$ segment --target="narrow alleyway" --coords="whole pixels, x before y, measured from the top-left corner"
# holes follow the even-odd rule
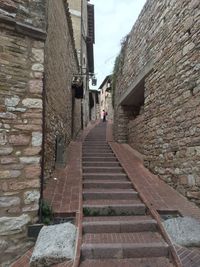
[[[141,200],[137,192],[133,187],[131,182],[127,176],[106,140],[106,123],[100,123],[87,136],[83,144],[83,206],[83,235],[81,251],[81,260],[80,267],[102,267],[139,266],[170,267],[175,266],[170,256],[169,247],[160,233],[157,223],[149,213],[147,208]]]

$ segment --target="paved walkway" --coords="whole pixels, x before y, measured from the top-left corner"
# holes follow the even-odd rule
[[[109,144],[126,173],[133,184],[135,189],[139,192],[141,199],[157,213],[157,211],[165,212],[168,211],[176,211],[185,216],[190,216],[200,220],[200,209],[190,202],[161,180],[156,176],[151,173],[143,166],[142,161],[136,152],[127,145],[125,144],[118,144],[113,141],[111,124],[107,123],[107,132],[106,134]],[[80,230],[78,248],[80,248],[82,240],[81,229],[82,213],[81,209],[82,203],[82,165],[81,167],[82,157],[81,153],[82,149],[82,141],[92,127],[90,127],[78,141],[71,144],[71,158],[70,163],[66,169],[54,174],[60,179],[56,180],[52,180],[46,188],[45,196],[53,206],[57,214],[62,215],[76,216],[76,223]],[[176,247],[176,250],[182,262],[184,267],[200,267],[200,256],[199,251],[186,249],[187,248]],[[29,267],[28,262],[32,251],[28,251],[26,255],[18,260],[12,267]],[[79,261],[80,253],[77,253],[77,257],[74,265],[70,262],[57,265],[57,267],[66,266],[79,266]],[[110,267],[114,266],[121,267],[121,265],[114,265],[110,262]],[[136,266],[139,267],[139,265],[126,265],[132,267]],[[161,266],[153,264],[149,267]]]

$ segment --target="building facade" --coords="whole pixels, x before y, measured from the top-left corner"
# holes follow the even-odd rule
[[[95,41],[94,26],[94,5],[90,4],[88,0],[69,0],[69,10],[71,14],[74,33],[75,43],[76,49],[78,56],[79,60],[80,72],[76,75],[81,77],[83,82],[83,89],[82,110],[83,116],[82,127],[86,127],[90,119],[89,96],[89,83],[90,79],[93,75],[94,71],[94,63],[93,46]]]
[[[100,110],[101,116],[102,118],[103,111],[104,109],[106,113],[107,111],[107,119],[112,121],[113,119],[113,100],[112,91],[112,87],[111,83],[112,79],[111,75],[108,75],[104,80],[100,86],[99,88],[100,92]]]
[[[39,205],[41,200],[45,180],[50,177],[57,164],[64,167],[67,163],[69,142],[81,131],[81,102],[79,90],[83,89],[75,81],[75,73],[79,73],[79,62],[75,47],[72,23],[66,0],[13,1],[1,0],[0,5],[0,99],[0,230],[0,266],[10,266],[10,262],[21,255],[34,244],[27,237],[27,226],[39,221]],[[58,151],[59,141],[62,145],[62,151]]]
[[[123,43],[121,53],[117,59],[115,70],[116,83],[115,92],[115,118],[114,131],[116,141],[126,142],[143,154],[147,167],[182,194],[191,200],[200,205],[200,126],[200,80],[199,49],[200,41],[199,37],[200,19],[199,10],[200,4],[197,0],[176,1],[148,0],[145,5],[137,21]]]

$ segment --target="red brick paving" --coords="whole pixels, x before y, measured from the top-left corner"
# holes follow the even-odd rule
[[[79,201],[80,191],[82,180],[82,174],[81,169],[82,165],[81,161],[82,145],[80,142],[71,142],[69,149],[69,153],[70,157],[69,159],[69,163],[65,169],[55,171],[54,176],[51,180],[47,181],[47,185],[45,186],[44,195],[44,199],[48,201],[48,203],[52,206],[54,214],[74,214],[74,218],[76,216],[76,212],[79,211]],[[56,178],[56,180],[53,179]]]

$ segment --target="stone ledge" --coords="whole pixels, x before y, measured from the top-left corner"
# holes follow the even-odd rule
[[[6,25],[8,25],[13,26],[17,33],[19,33],[33,38],[41,41],[45,41],[47,34],[46,32],[42,30],[31,26],[20,22],[18,22],[13,18],[7,16],[1,15],[0,16],[0,27],[6,27]]]

